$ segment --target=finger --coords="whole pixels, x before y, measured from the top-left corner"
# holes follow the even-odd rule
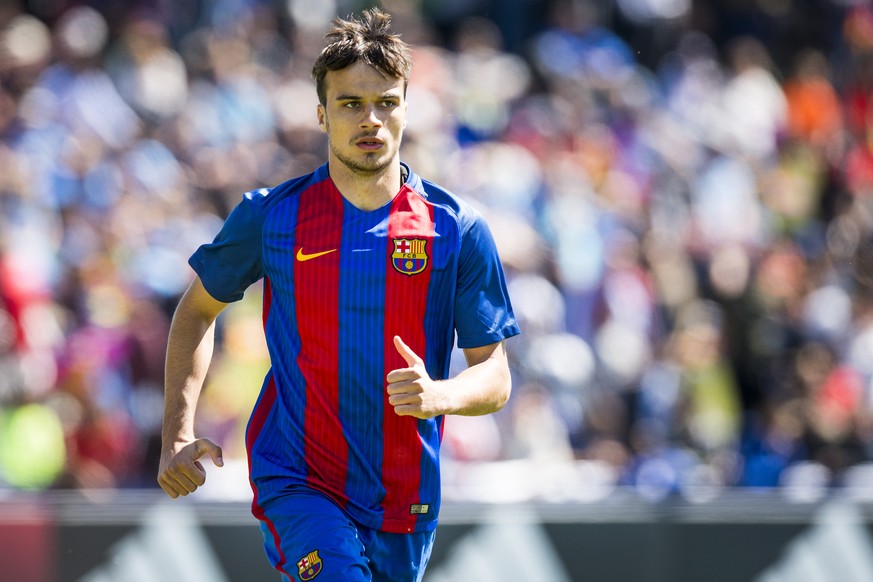
[[[162,490],[171,498],[176,499],[180,495],[174,486],[162,475],[158,477],[158,482]]]
[[[158,482],[162,489],[172,498],[189,494],[205,484],[206,472],[203,465],[197,460],[208,455],[215,465],[219,467],[223,466],[222,448],[208,438],[204,438],[196,440],[185,447],[178,453],[168,467],[159,474]]]
[[[395,414],[399,416],[408,416],[412,415],[412,411],[413,407],[406,405],[400,405],[394,407]]]
[[[208,438],[202,438],[195,441],[196,453],[197,460],[205,455],[208,455],[216,466],[221,467],[224,465],[221,447]]]
[[[186,494],[194,490],[205,483],[206,473],[201,463],[196,460],[204,455],[199,453],[197,444],[195,442],[182,449],[175,457],[162,474],[175,488],[181,494]]]
[[[420,404],[420,398],[417,398],[415,395],[407,393],[399,393],[390,395],[388,399],[389,404],[396,407],[400,405],[416,404]]]
[[[395,347],[410,367],[424,362],[409,346],[407,346],[400,337],[395,335],[393,339]]]
[[[170,497],[175,498],[179,496],[185,496],[197,489],[198,485],[192,481],[185,475],[180,473],[175,475],[168,472],[159,479],[162,489],[167,492]]]
[[[206,477],[205,470],[200,462],[194,461],[195,462],[179,466],[180,472],[170,475],[175,478],[179,484],[189,492],[193,492],[197,487],[201,486],[205,483]]]
[[[394,411],[397,416],[411,416],[419,418],[428,418],[423,413],[420,406],[409,404],[399,405],[394,407]]]
[[[400,369],[398,370],[392,370],[387,374],[386,379],[389,385],[402,383],[414,380],[421,376],[408,369]]]
[[[193,464],[189,462],[189,464],[171,467],[164,473],[162,485],[164,482],[174,491],[178,494],[183,496],[196,490],[197,488],[205,483],[205,473]]]

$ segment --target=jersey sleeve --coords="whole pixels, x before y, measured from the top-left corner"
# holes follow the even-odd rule
[[[508,293],[503,269],[492,234],[483,217],[477,212],[473,212],[466,225],[462,224],[462,238],[458,269],[458,286],[455,301],[455,323],[458,347],[463,348],[479,347],[497,342],[520,333]]]
[[[230,214],[212,243],[201,245],[190,258],[189,263],[200,278],[205,288],[213,298],[223,302],[232,302],[241,299],[246,289],[253,283],[263,277],[262,248],[262,233],[266,210],[265,199],[270,190],[263,189],[246,193],[241,201]]]

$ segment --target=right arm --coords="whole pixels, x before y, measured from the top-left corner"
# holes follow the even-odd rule
[[[157,480],[163,490],[172,498],[187,495],[205,483],[205,472],[198,459],[208,455],[218,467],[223,465],[221,448],[207,438],[196,438],[194,434],[194,418],[198,399],[213,355],[215,320],[228,304],[214,299],[206,290],[198,276],[191,284],[181,299],[174,315],[169,334],[165,368],[165,395],[160,466]]]

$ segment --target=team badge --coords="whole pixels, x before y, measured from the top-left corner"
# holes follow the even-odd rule
[[[301,559],[297,563],[299,576],[302,581],[307,582],[316,577],[322,570],[323,563],[318,554],[318,550],[314,550]]]
[[[427,241],[422,239],[393,239],[394,249],[392,256],[392,263],[395,269],[401,273],[408,275],[415,275],[425,270],[428,260],[428,256],[426,252],[426,245]]]

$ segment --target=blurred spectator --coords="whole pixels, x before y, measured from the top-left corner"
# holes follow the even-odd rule
[[[559,472],[590,492],[524,487],[501,495],[594,499],[610,486],[627,484],[652,501],[677,493],[702,502],[727,486],[780,487],[806,493],[863,479],[873,451],[873,145],[873,10],[865,4],[821,0],[816,11],[801,3],[751,3],[554,0],[489,19],[489,2],[388,2],[400,30],[416,47],[410,106],[417,110],[404,142],[404,157],[487,213],[506,265],[511,294],[525,333],[510,347],[516,391],[505,411],[486,419],[454,419],[447,424],[445,453],[453,484],[469,483],[485,462],[530,462]],[[186,261],[197,244],[212,237],[228,211],[251,184],[272,185],[314,167],[325,142],[314,121],[316,101],[308,70],[318,38],[332,14],[357,8],[348,2],[251,2],[191,3],[169,11],[152,4],[18,2],[0,5],[0,485],[19,488],[153,486],[159,448],[163,361],[170,311],[191,277]],[[228,459],[245,457],[242,433],[265,366],[257,288],[221,319],[213,367],[198,415],[221,440]]]

